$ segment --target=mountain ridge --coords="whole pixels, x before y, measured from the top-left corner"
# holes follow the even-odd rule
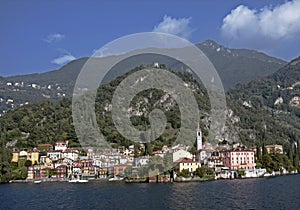
[[[0,114],[8,110],[26,103],[34,103],[47,100],[57,101],[64,97],[72,97],[75,82],[81,69],[89,58],[81,58],[70,62],[59,69],[48,72],[14,76],[0,78],[0,88],[4,91],[0,91]],[[232,88],[239,83],[244,83],[270,75],[287,63],[282,60],[268,56],[268,55],[251,50],[239,49],[229,49],[211,40],[196,44],[207,56],[211,61],[218,72],[226,90]],[[122,61],[111,69],[104,79],[104,84],[109,82],[133,68],[140,65],[152,65],[155,61],[165,65],[168,68],[179,71],[187,71],[188,69],[185,65],[177,61],[166,56],[147,54],[143,54]],[[23,86],[18,85],[24,83]],[[7,84],[11,84],[9,87]]]
[[[241,84],[227,93],[227,116],[226,125],[222,130],[224,134],[219,140],[235,142],[239,142],[250,147],[257,143],[262,144],[283,144],[285,151],[290,151],[293,144],[300,138],[300,59],[297,58],[272,75],[246,84]],[[56,140],[71,140],[71,144],[79,146],[72,123],[71,104],[71,99],[64,99],[56,103],[45,102],[38,104],[25,106],[10,112],[0,118],[0,125],[5,125],[8,133],[7,139],[12,143],[17,137],[19,140],[18,147],[34,146],[38,143],[53,142]],[[167,132],[152,146],[159,149],[163,143],[170,144],[176,135],[180,126],[179,109],[171,98],[166,101],[164,93],[151,93],[152,90],[148,90],[141,93],[134,98],[131,103],[130,111],[132,124],[140,129],[146,129],[149,125],[148,115],[153,108],[159,108],[166,111],[166,115],[169,120]],[[123,145],[127,146],[131,143],[119,135],[113,124],[110,114],[110,102],[115,89],[122,80],[128,76],[128,73],[109,83],[101,85],[98,90],[95,109],[97,114],[97,122],[102,132],[106,135],[110,142],[116,145]],[[210,138],[208,134],[209,124],[209,101],[203,86],[188,73],[176,72],[190,87],[195,87],[193,90],[198,103],[204,108],[201,118],[201,127],[205,141]],[[83,127],[84,133],[88,133],[85,138],[90,138],[90,132]],[[30,133],[29,139],[24,139],[25,133]],[[135,67],[134,72],[142,69],[145,67]],[[276,102],[280,97],[283,99]],[[157,104],[156,101],[162,101]]]

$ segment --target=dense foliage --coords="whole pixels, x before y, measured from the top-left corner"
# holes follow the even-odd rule
[[[229,106],[239,118],[239,121],[234,123],[235,127],[237,128],[242,142],[247,145],[255,143],[276,144],[280,144],[284,145],[285,151],[291,149],[291,144],[300,138],[300,126],[299,122],[300,118],[300,107],[297,103],[297,96],[300,96],[300,90],[298,84],[300,80],[300,67],[299,63],[295,64],[293,62],[288,65],[277,72],[273,75],[263,79],[244,84],[239,85],[228,93],[228,98],[227,102]]]
[[[270,161],[268,156],[262,156],[259,160],[260,165],[267,167],[268,171],[278,169],[283,165],[289,169],[299,166],[299,146],[291,146],[299,139],[300,133],[300,107],[291,100],[300,95],[299,83],[300,79],[300,64],[295,60],[272,76],[243,85],[239,85],[227,93],[227,102],[228,108],[233,114],[228,117],[226,134],[232,131],[237,136],[228,136],[227,138],[234,138],[248,146],[253,146],[257,144],[284,144],[284,151],[292,155],[287,161],[284,156],[277,155],[271,158],[276,161]],[[69,140],[71,148],[80,146],[73,124],[70,98],[55,103],[49,101],[31,105],[26,105],[15,110],[10,111],[0,118],[1,140],[1,181],[9,180],[12,174],[18,174],[22,177],[22,168],[17,170],[10,166],[11,148],[28,149],[35,147],[41,143],[48,143],[52,144],[60,140]],[[168,123],[164,133],[158,140],[146,145],[143,155],[151,154],[153,151],[161,149],[164,144],[171,145],[178,134],[180,126],[180,112],[176,102],[170,106],[166,106],[172,98],[163,103],[157,103],[166,93],[155,88],[140,92],[132,101],[131,106],[135,109],[143,110],[141,115],[132,115],[131,120],[134,126],[141,130],[149,128],[148,112],[156,108],[162,109],[165,113]],[[96,101],[96,113],[98,126],[112,147],[127,146],[134,143],[119,134],[115,127],[108,107],[111,102],[114,91],[120,82],[131,73],[145,68],[141,66],[107,84],[99,86]],[[207,140],[208,135],[210,106],[206,91],[201,83],[197,82],[190,73],[180,73],[175,73],[186,82],[193,91],[201,111],[201,126],[204,136],[204,141]],[[276,104],[275,101],[281,97],[282,102]],[[87,135],[91,135],[87,129]],[[146,97],[147,103],[143,102]]]
[[[53,144],[57,141],[69,140],[71,147],[76,147],[80,145],[75,132],[72,118],[71,99],[64,99],[56,103],[48,102],[24,106],[9,112],[0,118],[0,124],[1,128],[6,130],[6,136],[4,143],[11,147],[19,149],[25,148],[29,149],[35,147],[41,143],[48,143]],[[152,109],[157,108],[161,109],[165,112],[168,122],[166,129],[162,136],[156,141],[146,146],[146,150],[144,154],[151,154],[153,150],[161,149],[164,144],[171,145],[177,134],[180,127],[180,112],[177,104],[173,101],[172,106],[165,106],[173,99],[171,98],[163,103],[156,103],[166,94],[164,91],[152,89],[141,92],[133,99],[131,105],[133,109],[137,109],[137,103],[140,105],[139,109],[144,110],[143,115],[139,116],[133,114],[131,117],[132,124],[139,129],[147,129],[150,125],[148,118],[148,114]],[[121,145],[128,147],[132,142],[120,135],[116,129],[112,120],[111,112],[105,108],[111,103],[114,91],[120,82],[131,73],[144,68],[143,65],[134,69],[130,72],[105,85],[101,85],[98,90],[95,107],[97,118],[97,122],[101,131],[112,146],[117,147]],[[194,90],[196,101],[201,105],[202,117],[208,116],[210,104],[207,99],[207,95],[203,86],[195,81],[189,73],[176,73],[183,80],[191,85]],[[145,98],[149,99],[147,103],[138,103]],[[205,137],[207,133],[203,124],[202,125]],[[89,134],[89,130],[84,130],[85,133]]]

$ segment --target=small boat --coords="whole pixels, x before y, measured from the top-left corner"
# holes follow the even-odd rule
[[[86,183],[89,181],[87,180],[73,179],[68,181],[70,183]]]
[[[36,180],[32,183],[37,184],[39,184],[43,181],[39,180]]]
[[[124,180],[124,177],[119,177],[118,176],[108,179],[108,181],[120,181]]]

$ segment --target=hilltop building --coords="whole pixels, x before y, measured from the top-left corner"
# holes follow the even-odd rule
[[[23,150],[21,151],[17,151],[13,152],[12,162],[19,162],[19,160],[29,160],[34,164],[39,162],[39,150],[35,148],[34,149],[27,151]]]
[[[55,149],[57,151],[65,151],[68,147],[68,143],[70,142],[66,141],[63,141],[65,142],[56,142]]]
[[[270,154],[283,154],[283,149],[282,145],[266,145],[265,147],[269,155]]]

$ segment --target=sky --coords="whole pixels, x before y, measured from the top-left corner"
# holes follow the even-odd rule
[[[88,0],[47,0],[43,1],[37,0],[0,0],[0,76],[5,76],[43,72],[58,69],[63,65],[75,59],[92,55],[95,50],[112,41],[123,36],[141,32],[163,32],[177,35],[190,41],[195,44],[210,39],[230,48],[246,48],[260,51],[287,61],[300,56],[300,0],[228,0],[224,1],[218,0],[187,0],[183,1],[169,0],[162,1],[158,0],[147,1],[143,0],[114,1]]]

